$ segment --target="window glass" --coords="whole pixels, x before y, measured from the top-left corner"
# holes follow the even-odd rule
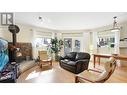
[[[36,47],[41,47],[50,45],[51,41],[51,38],[36,38]]]

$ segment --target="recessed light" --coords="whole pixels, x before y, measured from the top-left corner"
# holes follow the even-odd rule
[[[42,18],[41,16],[38,17],[40,21]]]

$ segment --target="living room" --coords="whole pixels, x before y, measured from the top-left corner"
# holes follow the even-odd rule
[[[82,73],[89,69],[99,70],[103,68],[105,63],[108,62],[110,57],[114,57],[116,62],[116,66],[113,74],[104,81],[102,82],[115,83],[127,83],[126,77],[127,67],[126,61],[127,61],[127,32],[126,34],[127,28],[127,22],[126,20],[127,16],[127,12],[89,12],[91,13],[85,12],[22,12],[4,13],[6,12],[2,13],[1,12],[1,20],[0,37],[8,42],[8,49],[9,63],[16,64],[16,69],[18,73],[16,73],[16,79],[12,82],[23,83],[75,83],[76,77],[82,75]],[[65,62],[61,62],[60,58],[65,55],[67,55],[71,52],[75,52],[78,54],[71,56],[77,58],[77,55],[84,59],[83,55],[84,56],[89,59],[88,62],[85,62],[87,65],[76,67],[77,71],[75,71],[74,67],[66,66]],[[13,19],[13,24],[11,21],[7,23],[2,18],[2,17],[10,15]],[[50,58],[50,62],[49,60],[46,61],[44,53]],[[18,28],[17,30],[13,30],[13,26]],[[82,64],[83,61],[80,61],[76,64]],[[68,62],[68,58],[63,60]],[[74,64],[72,59],[70,64]],[[62,73],[66,76],[61,76]],[[87,54],[81,54],[85,52]],[[87,82],[90,82],[87,78]],[[11,22],[12,24],[7,25]],[[1,78],[4,79],[4,77]],[[86,80],[83,81],[86,82]],[[78,59],[73,59],[76,60]],[[42,66],[45,65],[47,66]]]
[[[127,39],[127,32],[126,34],[127,29],[126,0],[72,0],[30,0],[32,1],[26,0],[1,0],[0,3],[0,83],[0,94],[7,95],[38,95],[42,94],[49,95],[57,95],[55,94],[68,95],[68,94],[75,95],[85,94],[92,95],[126,95],[127,69],[126,65],[127,55]]]

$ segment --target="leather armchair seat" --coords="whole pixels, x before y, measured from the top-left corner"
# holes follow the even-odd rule
[[[61,56],[59,61],[60,65],[62,68],[67,70],[73,73],[77,74],[82,72],[83,71],[88,69],[89,62],[90,58],[90,54],[82,52],[71,52],[69,53],[63,57]]]

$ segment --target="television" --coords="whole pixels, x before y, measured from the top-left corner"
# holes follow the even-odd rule
[[[8,42],[2,38],[0,38],[0,73],[9,62],[8,49]]]

